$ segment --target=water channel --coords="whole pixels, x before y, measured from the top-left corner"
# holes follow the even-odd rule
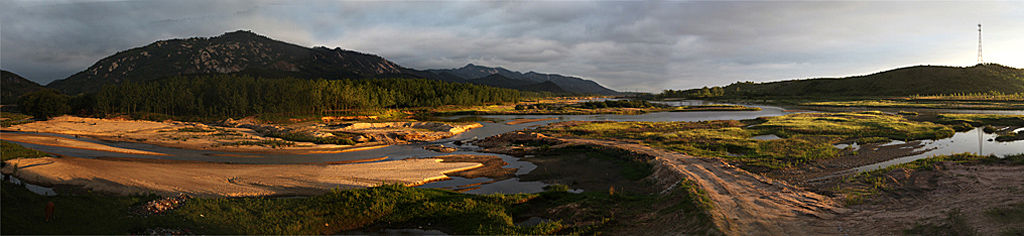
[[[508,163],[507,168],[518,168],[517,175],[523,175],[535,169],[536,165],[513,156],[478,152],[470,145],[466,146],[453,153],[439,153],[422,149],[423,145],[436,144],[455,146],[454,141],[479,139],[512,131],[526,129],[556,122],[573,120],[582,121],[692,121],[753,119],[758,117],[786,115],[799,112],[778,107],[759,105],[746,105],[763,109],[758,111],[661,112],[638,115],[497,115],[480,117],[502,121],[495,123],[482,122],[483,127],[470,130],[450,138],[427,143],[388,146],[381,148],[363,151],[327,154],[291,155],[253,154],[245,153],[244,157],[226,156],[222,154],[238,154],[215,151],[178,149],[138,143],[112,142],[62,135],[53,135],[118,147],[171,154],[173,156],[153,156],[137,155],[19,143],[26,147],[57,154],[87,158],[108,157],[156,158],[161,159],[267,164],[302,163],[318,163],[384,157],[389,157],[383,161],[403,159],[413,157],[426,157],[455,154],[495,155],[500,157]],[[899,158],[881,163],[854,168],[848,171],[854,172],[865,171],[936,155],[963,152],[1001,155],[1024,153],[1024,141],[1004,142],[987,141],[995,136],[976,130],[958,133],[951,138],[936,140],[924,140],[920,150],[930,150],[922,154]],[[475,189],[466,192],[471,193],[484,194],[495,193],[530,193],[542,191],[545,183],[520,181],[516,178],[497,181],[487,178],[468,179],[454,176],[451,180],[436,182],[420,186],[426,188],[457,188],[461,186],[473,185]],[[558,118],[553,120],[513,125],[507,125],[502,122],[515,119],[538,119],[540,118]],[[704,105],[709,103],[701,101],[673,101],[665,103],[672,105]],[[1024,111],[970,111],[973,113],[1024,114]],[[904,110],[922,112],[947,112],[922,109],[902,109]],[[456,116],[449,119],[458,119],[466,116]]]

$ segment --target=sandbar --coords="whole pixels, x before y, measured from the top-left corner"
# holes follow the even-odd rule
[[[439,159],[406,159],[402,160],[351,164],[239,164],[210,162],[119,158],[92,159],[72,157],[45,157],[39,158],[9,160],[2,170],[3,174],[10,174],[24,181],[44,186],[71,186],[90,191],[119,195],[154,194],[169,196],[183,193],[200,197],[304,196],[323,194],[332,189],[346,189],[370,187],[385,184],[401,184],[412,186],[447,179],[446,173],[462,171],[484,166],[480,163],[458,162],[443,162]]]

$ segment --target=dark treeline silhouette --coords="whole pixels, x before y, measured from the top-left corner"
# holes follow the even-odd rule
[[[174,116],[213,117],[238,117],[259,114],[320,114],[337,111],[392,108],[431,107],[446,105],[472,105],[496,103],[518,102],[523,95],[520,91],[463,83],[451,83],[433,80],[417,79],[316,80],[288,78],[280,79],[270,79],[233,75],[208,75],[204,76],[180,76],[144,83],[125,83],[105,86],[91,98],[94,113],[101,114],[159,113]]]

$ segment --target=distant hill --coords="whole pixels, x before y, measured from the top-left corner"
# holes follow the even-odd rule
[[[531,71],[532,72],[522,73],[499,67],[488,67],[469,64],[461,68],[451,69],[433,69],[428,71],[440,76],[447,75],[454,75],[474,83],[505,85],[504,88],[522,87],[524,82],[534,86],[530,86],[537,89],[546,88],[555,91],[550,85],[540,85],[545,82],[550,82],[558,87],[559,89],[574,93],[586,93],[606,95],[619,95],[620,93],[602,86],[593,81],[579,78],[554,74],[543,74]],[[487,82],[488,78],[498,80],[491,82]],[[493,75],[499,75],[502,77],[490,77]]]
[[[471,83],[496,87],[513,89],[525,91],[540,92],[549,92],[557,94],[568,94],[572,92],[563,89],[559,86],[551,81],[547,81],[536,83],[530,81],[514,79],[511,79],[500,74],[493,74],[480,78],[474,79],[468,81]]]
[[[18,98],[24,94],[43,89],[44,87],[34,82],[28,80],[14,73],[4,70],[0,70],[0,104],[17,104]]]
[[[762,83],[734,83],[724,88],[725,95],[754,96],[895,96],[928,95],[963,93],[983,93],[995,91],[1007,94],[1024,93],[1024,70],[996,64],[980,64],[971,67],[927,66],[915,66],[891,70],[868,75],[842,78],[823,78]],[[700,89],[688,90],[694,92]]]
[[[336,48],[332,49],[321,47],[308,48],[276,40],[248,31],[228,32],[217,37],[203,38],[174,39],[158,41],[145,46],[126,50],[100,60],[90,67],[65,79],[52,82],[46,86],[72,95],[83,92],[98,91],[104,84],[119,83],[126,81],[140,82],[184,74],[216,74],[233,73],[264,77],[285,77],[334,79],[347,78],[424,78],[455,82],[464,82],[457,78],[445,78],[432,73],[410,69],[398,65],[379,56]]]

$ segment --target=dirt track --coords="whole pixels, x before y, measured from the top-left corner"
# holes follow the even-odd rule
[[[711,212],[719,229],[729,235],[843,235],[834,219],[840,214],[851,212],[841,207],[830,198],[792,186],[782,182],[753,174],[728,164],[718,159],[696,157],[649,147],[639,144],[616,141],[549,137],[540,134],[528,133],[507,133],[499,137],[489,138],[476,144],[483,146],[492,147],[491,151],[502,153],[514,153],[524,147],[501,145],[510,141],[542,140],[557,144],[549,148],[556,148],[579,145],[615,148],[653,157],[655,172],[651,177],[663,188],[670,188],[683,179],[691,180],[707,192],[715,207]]]
[[[657,171],[673,171],[694,182],[706,191],[715,205],[713,212],[716,224],[724,232],[729,235],[842,235],[837,226],[827,220],[834,218],[836,214],[849,211],[840,207],[829,198],[788,185],[779,181],[757,176],[716,159],[695,157],[661,150],[637,144],[602,140],[576,139],[559,138],[559,140],[572,145],[593,145],[613,147],[654,156]]]

